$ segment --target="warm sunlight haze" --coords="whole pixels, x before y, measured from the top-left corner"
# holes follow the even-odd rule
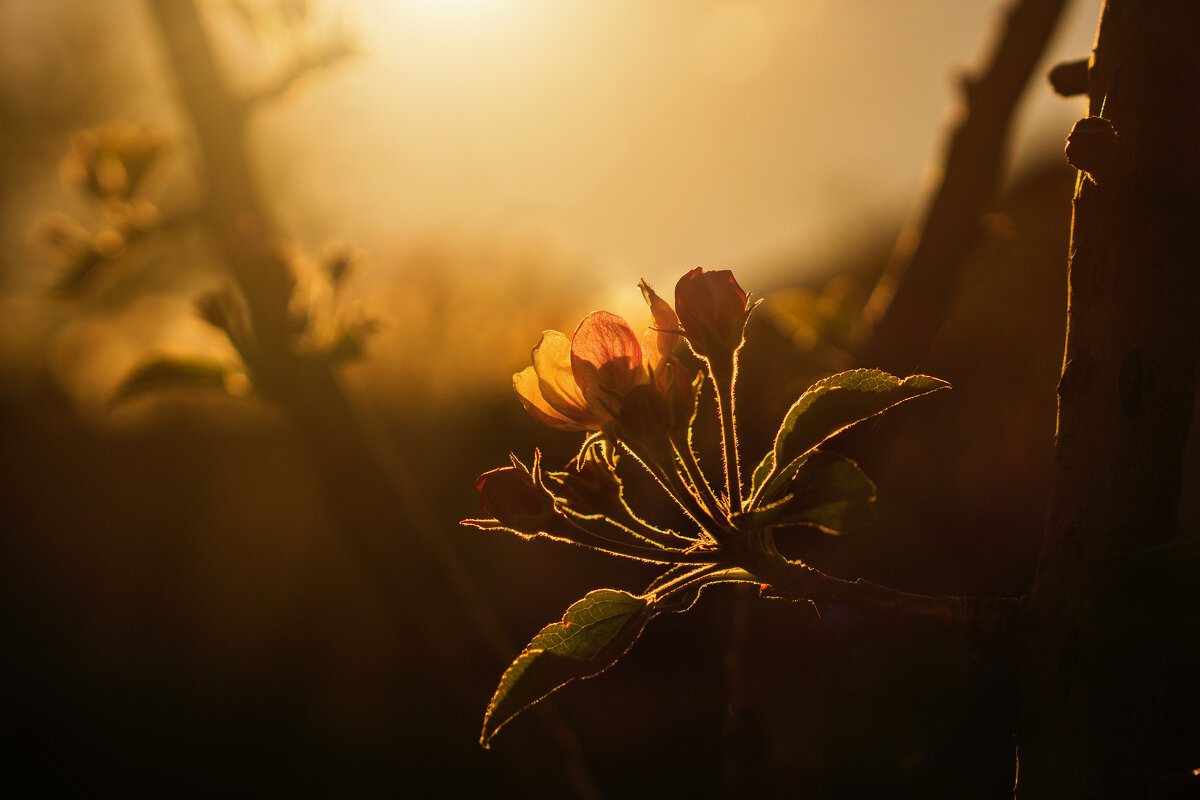
[[[1200,426],[1194,420],[1200,315],[1199,2],[1178,0],[0,0],[0,631],[7,782],[50,796],[393,796],[431,785],[438,796],[476,798],[1200,797]]]

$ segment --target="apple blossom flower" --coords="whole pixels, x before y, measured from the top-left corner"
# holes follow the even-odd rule
[[[584,317],[570,338],[557,331],[545,331],[532,352],[533,364],[513,377],[514,390],[531,416],[549,426],[564,430],[597,431],[618,417],[623,399],[636,387],[650,383],[653,375],[656,390],[667,391],[666,381],[677,372],[668,365],[679,338],[679,323],[674,311],[643,281],[641,285],[652,315],[653,323],[640,338],[623,318],[606,311],[593,312]]]

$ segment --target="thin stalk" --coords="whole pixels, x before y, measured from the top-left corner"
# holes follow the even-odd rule
[[[678,443],[673,442],[676,454],[682,467],[685,479],[694,486],[698,497],[707,508],[715,520],[720,520],[726,517],[726,511],[708,482],[689,444],[685,441],[681,448]]]
[[[631,538],[661,550],[675,550],[682,546],[686,547],[695,544],[696,540],[671,531],[660,530],[633,516],[628,521],[636,524],[636,529],[605,514],[585,514],[566,507],[560,507],[560,511],[572,522],[602,523]],[[637,547],[644,545],[633,542]]]
[[[693,584],[700,580],[721,572],[728,572],[736,569],[749,577],[746,573],[738,568],[732,568],[715,564],[704,564],[656,587],[650,593],[657,597],[660,597]]]
[[[707,359],[714,380],[721,428],[725,467],[726,487],[730,514],[741,513],[743,503],[741,493],[740,463],[738,453],[735,424],[734,397],[734,384],[736,377],[736,352],[731,355],[727,365],[722,361]]]
[[[722,538],[716,529],[724,533],[724,528],[720,526],[720,519],[714,520],[703,506],[694,492],[681,477],[678,469],[665,469],[659,462],[636,449],[628,442],[622,442],[626,448],[647,470],[693,521],[705,537],[712,541],[719,542]]]
[[[800,561],[790,561],[779,553],[768,530],[751,539],[739,564],[769,587],[765,594],[810,603],[819,614],[841,605],[850,606],[865,615],[881,620],[928,630],[942,631],[995,646],[1002,652],[1015,645],[1025,617],[1027,598],[1011,597],[935,596],[906,592],[860,579],[848,580],[830,576]]]

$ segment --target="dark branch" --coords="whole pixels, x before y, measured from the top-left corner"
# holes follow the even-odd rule
[[[966,596],[935,596],[905,592],[861,579],[847,580],[827,575],[801,562],[788,561],[776,550],[768,534],[747,555],[745,569],[764,583],[763,593],[768,596],[811,603],[820,614],[840,605],[850,606],[865,616],[915,628],[939,631],[995,646],[1010,643],[1024,616],[1024,599],[1012,597],[985,598]]]
[[[947,316],[961,271],[982,239],[979,220],[995,200],[1003,174],[1013,113],[1020,97],[1042,55],[1067,0],[1019,0],[1011,6],[987,68],[978,76],[964,81],[965,112],[952,135],[945,158],[944,177],[929,203],[915,250],[908,243],[916,239],[909,230],[903,234],[863,313],[870,330],[859,354],[861,363],[897,374],[908,374],[923,355]]]

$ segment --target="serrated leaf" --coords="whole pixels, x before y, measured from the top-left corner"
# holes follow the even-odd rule
[[[112,402],[117,403],[139,395],[169,387],[190,387],[225,390],[231,369],[219,362],[205,359],[182,359],[160,358],[141,365],[127,375],[114,392]]]
[[[876,369],[858,369],[836,374],[815,383],[805,391],[787,413],[777,433],[768,472],[758,485],[758,490],[751,502],[752,507],[768,502],[780,491],[780,465],[788,465],[836,434],[897,404],[949,386],[946,381],[923,375],[916,375],[901,379]],[[759,477],[757,468],[755,478]]]
[[[734,518],[735,525],[746,530],[789,524],[811,524],[831,533],[838,533],[862,516],[875,494],[875,486],[854,461],[836,454],[815,450],[795,460],[780,473],[782,500],[757,507]]]
[[[601,588],[591,592],[568,608],[561,621],[547,626],[540,631],[505,672],[486,712],[480,742],[485,748],[500,728],[517,714],[572,680],[590,677],[607,669],[629,649],[653,614],[648,600],[622,591]]]

